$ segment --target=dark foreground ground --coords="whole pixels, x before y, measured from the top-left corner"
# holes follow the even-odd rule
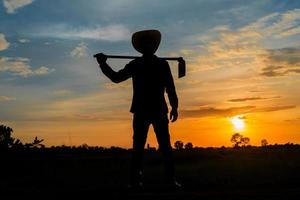
[[[201,149],[174,151],[176,162],[176,169],[178,178],[184,187],[180,190],[172,190],[163,183],[163,169],[159,152],[146,151],[144,162],[145,169],[144,176],[145,188],[140,191],[131,191],[127,189],[130,156],[130,152],[125,150],[106,150],[38,149],[12,150],[0,152],[0,181],[1,199],[11,199],[18,196],[43,199],[57,199],[63,197],[71,198],[78,197],[85,199],[165,199],[236,199],[240,200],[247,199],[299,199],[300,195],[300,147],[281,146],[280,147],[227,149]]]

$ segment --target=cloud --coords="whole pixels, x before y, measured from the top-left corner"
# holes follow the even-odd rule
[[[296,106],[294,105],[287,105],[285,106],[280,106],[268,107],[258,108],[253,110],[252,112],[271,112],[283,110],[296,108]]]
[[[297,124],[300,120],[300,116],[299,118],[289,119],[283,121],[287,122],[297,122]]]
[[[280,72],[278,71],[284,69],[284,67],[282,66],[274,66],[270,65],[265,67],[262,70],[262,71],[261,75],[269,77],[282,76],[286,74],[286,72],[284,71]]]
[[[4,34],[0,33],[0,51],[7,49],[9,47],[10,43],[6,41],[5,36]]]
[[[104,84],[104,88],[109,89],[123,89],[121,90],[127,89],[131,87],[131,82],[127,81],[125,81],[118,84],[112,83],[106,83]]]
[[[130,120],[129,110],[130,102],[130,95],[127,91],[113,92],[97,92],[84,95],[76,95],[75,92],[65,89],[59,89],[48,93],[52,96],[47,96],[47,101],[41,104],[40,101],[36,101],[28,106],[23,106],[24,102],[20,102],[22,105],[17,105],[17,108],[12,110],[6,109],[4,113],[0,113],[4,116],[10,115],[10,120],[23,121],[74,121],[81,122],[85,120],[111,121],[122,120]],[[18,112],[18,107],[22,107],[22,112]]]
[[[32,3],[35,0],[3,0],[3,4],[6,9],[6,12],[10,14],[15,13],[16,10],[28,5]]]
[[[223,68],[236,67],[249,68],[260,65],[262,62],[260,58],[261,55],[265,55],[266,53],[265,49],[261,47],[260,41],[262,37],[259,33],[254,30],[233,30],[226,26],[222,26],[220,27],[216,27],[206,33],[205,34],[205,39],[200,37],[201,42],[203,43],[202,48],[203,54],[195,58],[195,64],[198,69],[212,69]]]
[[[246,113],[267,112],[273,112],[283,110],[296,108],[296,106],[294,105],[287,105],[283,106],[279,106],[267,107],[258,108],[255,106],[247,106],[237,107],[221,108],[207,107],[198,109],[188,110],[181,110],[181,115],[182,113],[183,118],[197,118],[213,116],[226,117],[231,117],[237,115],[246,114]]]
[[[14,75],[26,77],[33,76],[38,76],[45,75],[51,73],[55,71],[55,69],[51,69],[47,67],[43,66],[40,67],[34,70],[32,68],[28,63],[29,63],[29,59],[25,58],[16,58],[4,57],[0,57],[0,72],[6,72],[10,73]]]
[[[244,106],[240,107],[232,107],[221,109],[222,108],[206,107],[198,109],[190,110],[182,110],[181,113],[184,118],[194,117],[196,118],[212,116],[223,116],[225,117],[230,116],[234,116],[240,114],[246,113],[250,111],[256,107],[254,106]]]
[[[247,101],[260,100],[265,99],[267,98],[255,97],[246,97],[248,98],[243,98],[231,99],[227,101],[232,102],[240,102]]]
[[[281,48],[283,49],[278,49],[268,50],[268,54],[265,55],[265,61],[266,65],[262,70],[262,71],[261,75],[271,77],[282,76],[287,75],[291,73],[300,73],[300,49],[296,48]]]
[[[42,36],[59,38],[66,39],[90,39],[108,41],[114,42],[128,40],[130,37],[130,32],[126,26],[122,25],[110,25],[106,26],[84,27],[70,27],[66,25],[56,25],[48,29],[44,29],[44,31],[42,32],[38,32],[37,34]]]
[[[269,52],[268,56],[269,60],[276,62],[282,62],[293,65],[299,65],[300,63],[300,49],[294,48],[284,48],[280,49],[275,49],[267,51]]]
[[[82,42],[70,52],[70,56],[77,58],[87,57],[85,56],[87,56],[87,52],[88,48],[86,43]]]
[[[15,97],[1,96],[0,97],[0,102],[3,101],[13,101],[17,99]]]
[[[21,43],[29,43],[31,41],[27,39],[22,38],[24,39],[21,39],[17,40]]]
[[[299,25],[300,23],[300,9],[294,9],[283,13],[273,13],[261,18],[255,22],[243,28],[243,30],[255,30],[259,33],[265,36],[268,36],[276,38],[280,38],[292,36],[300,33]]]
[[[239,98],[227,100],[230,102],[243,102],[248,101],[263,100],[277,98],[281,98],[278,96],[269,98],[257,97],[253,97]]]
[[[120,113],[117,115],[114,114],[114,112],[100,112],[102,113],[98,113],[80,114],[76,114],[72,116],[71,117],[76,120],[85,121],[128,121],[131,119],[127,116],[129,115],[125,112]]]
[[[49,68],[45,66],[41,66],[41,67],[33,71],[32,70],[32,75],[46,75],[50,73],[55,71],[55,69],[49,69]]]
[[[262,71],[261,75],[269,77],[274,77],[283,76],[288,74],[293,73],[299,74],[300,72],[300,68],[298,69],[285,69],[290,67],[276,66],[268,66],[264,68],[263,69],[263,73]]]
[[[223,68],[233,68],[233,67],[252,70],[254,74],[248,73],[248,77],[258,74],[269,77],[289,75],[290,74],[299,72],[300,58],[300,49],[296,46],[288,48],[279,48],[280,45],[287,46],[287,40],[292,45],[296,45],[300,43],[295,43],[295,36],[299,37],[300,35],[299,29],[300,23],[300,9],[296,9],[281,13],[272,13],[242,27],[235,29],[228,26],[217,26],[203,34],[194,38],[201,43],[201,55],[196,56],[191,54],[192,63],[190,63],[190,68],[194,71]],[[266,48],[267,44],[269,46],[274,46],[274,49]]]

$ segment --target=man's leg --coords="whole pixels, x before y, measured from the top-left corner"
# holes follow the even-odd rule
[[[159,148],[163,155],[165,168],[166,177],[168,182],[174,182],[174,163],[173,158],[172,147],[170,141],[169,127],[168,126],[169,121],[167,115],[161,117],[155,118],[153,122],[153,126],[156,136],[159,146]]]
[[[135,114],[134,113],[133,124],[133,148],[132,157],[131,168],[130,181],[133,186],[141,184],[142,168],[142,162],[143,152],[147,137],[147,135],[150,123],[149,120],[145,119],[145,117]]]

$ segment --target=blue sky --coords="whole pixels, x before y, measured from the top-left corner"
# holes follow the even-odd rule
[[[181,99],[180,104],[184,118],[190,118],[188,110],[202,116],[206,111],[198,107],[204,105],[216,110],[220,109],[224,110],[239,107],[253,106],[253,104],[228,104],[228,99],[256,99],[272,99],[272,108],[280,110],[294,109],[289,118],[280,120],[291,120],[298,119],[300,115],[297,106],[299,99],[296,85],[299,81],[300,13],[300,2],[296,0],[283,1],[271,0],[251,0],[247,1],[229,0],[182,0],[164,1],[154,0],[150,1],[132,0],[85,0],[0,0],[0,121],[16,128],[16,134],[26,141],[36,135],[46,138],[49,144],[60,144],[68,140],[65,132],[72,132],[83,140],[73,143],[85,143],[111,145],[113,140],[108,140],[102,143],[94,139],[96,132],[104,131],[98,126],[117,121],[127,127],[116,127],[113,131],[117,136],[121,129],[130,132],[130,116],[128,112],[131,95],[130,80],[117,86],[109,82],[100,72],[92,55],[100,51],[112,54],[137,55],[130,44],[131,34],[141,29],[159,29],[163,36],[161,46],[157,54],[163,56],[181,55],[185,57],[188,65],[188,76],[181,80],[177,79],[176,69],[173,72]],[[97,128],[90,130],[92,136],[84,137],[77,133],[80,127],[69,128],[50,129],[54,126],[61,127],[57,122],[65,121],[83,124],[80,128],[89,125],[84,121],[95,120],[98,124]],[[270,102],[254,102],[260,109],[268,113]],[[122,68],[127,61],[109,61],[116,70]],[[264,96],[260,94],[244,94],[244,90],[251,91],[257,90],[265,91]],[[131,142],[127,139],[120,139],[119,146],[127,146]],[[235,88],[241,96],[234,95],[232,85],[238,84],[242,86]],[[217,88],[228,93],[212,93]],[[186,137],[178,133],[176,139],[183,139]],[[280,96],[275,103],[272,97]],[[121,113],[119,118],[114,116],[116,112]],[[200,129],[191,130],[195,135]],[[292,90],[293,95],[285,93]],[[183,122],[177,128],[184,127]],[[57,132],[53,136],[48,132]],[[290,85],[283,88],[283,83]]]

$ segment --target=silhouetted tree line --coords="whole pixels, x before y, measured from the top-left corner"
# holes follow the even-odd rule
[[[24,143],[20,141],[20,140],[13,137],[12,136],[13,130],[10,126],[0,125],[0,149],[45,149],[45,145],[41,143],[45,140],[41,139],[38,139],[38,137],[35,137],[33,141],[29,143]],[[108,150],[111,152],[118,152],[127,150],[119,147],[113,146],[109,148],[100,147],[96,146],[97,147],[90,146],[86,144],[83,144],[79,146],[67,146],[63,145],[59,146],[52,146],[48,148],[47,149],[55,151],[63,151],[65,152],[74,150],[83,152],[88,151],[101,151]]]
[[[24,143],[17,139],[12,136],[13,130],[10,126],[0,125],[0,150],[7,149],[42,149],[45,151],[51,151],[68,153],[69,152],[83,152],[81,153],[88,152],[122,152],[128,151],[132,150],[114,146],[108,148],[99,146],[91,146],[84,144],[77,146],[68,146],[64,145],[58,146],[53,146],[46,148],[44,144],[42,144],[44,140],[37,137],[30,143]],[[277,148],[292,149],[296,149],[300,148],[299,144],[290,143],[282,144],[269,144],[266,139],[261,139],[261,147],[253,146],[250,145],[250,138],[244,136],[238,133],[232,135],[230,140],[233,144],[233,148],[258,148],[273,149]],[[174,144],[174,148],[177,150],[196,150],[194,151],[205,149],[231,149],[231,147],[223,147],[225,146],[219,147],[196,147],[190,142],[185,143],[185,144],[181,141],[176,141]],[[156,148],[152,147],[148,144],[146,150],[147,151],[156,151]]]
[[[19,148],[43,148],[46,146],[41,143],[45,140],[41,139],[38,139],[36,136],[32,143],[23,143],[18,139],[12,137],[13,129],[10,127],[4,125],[0,125],[0,149]]]

